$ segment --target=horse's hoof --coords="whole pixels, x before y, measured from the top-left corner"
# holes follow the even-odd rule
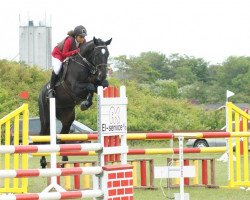
[[[65,164],[63,163],[59,166],[62,168],[66,167],[65,166]]]
[[[104,87],[104,88],[109,86],[109,82],[107,80],[103,80],[101,85]]]
[[[61,167],[62,168],[64,168],[66,163],[68,162],[68,157],[67,156],[63,156],[62,159],[63,164],[62,162]]]
[[[82,111],[84,111],[88,109],[89,107],[88,106],[88,102],[85,101],[81,103],[80,107]]]
[[[47,164],[47,163],[45,158],[41,158],[40,160],[40,164],[43,169],[46,168]]]
[[[83,101],[80,106],[81,110],[83,111],[88,109],[88,108],[93,104],[88,101]]]

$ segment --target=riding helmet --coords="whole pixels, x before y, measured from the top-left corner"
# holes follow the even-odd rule
[[[87,35],[87,31],[85,27],[81,25],[77,26],[76,26],[73,32],[75,36],[81,36],[85,37]]]

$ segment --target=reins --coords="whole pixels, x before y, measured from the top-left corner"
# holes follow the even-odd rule
[[[85,67],[90,70],[91,74],[95,74],[100,66],[107,66],[107,64],[105,63],[97,64],[99,65],[93,64],[90,62],[78,52],[77,55],[78,56],[80,56],[81,60],[82,58],[83,63],[77,61],[76,59],[72,58],[71,57],[72,61],[73,61],[83,67]],[[107,48],[106,46],[102,45],[94,47],[95,49],[100,48]],[[94,64],[95,62],[95,55],[94,57]]]

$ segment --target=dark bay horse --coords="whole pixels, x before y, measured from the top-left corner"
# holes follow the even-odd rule
[[[107,46],[112,42],[112,38],[107,41],[103,41],[94,37],[93,40],[90,41],[81,46],[80,52],[67,60],[60,75],[60,79],[55,88],[56,108],[56,118],[61,121],[62,125],[61,133],[69,133],[70,127],[75,119],[75,106],[80,104],[81,110],[85,110],[89,108],[92,104],[93,93],[97,91],[98,86],[108,87],[108,81],[106,80],[107,72],[107,64],[109,53]],[[38,103],[39,105],[39,113],[41,124],[41,128],[40,135],[50,135],[50,118],[48,93],[49,83],[47,83],[42,89],[39,95]],[[41,167],[46,168],[46,160],[44,156],[40,159]],[[66,161],[68,160],[67,156],[63,156],[62,160]]]

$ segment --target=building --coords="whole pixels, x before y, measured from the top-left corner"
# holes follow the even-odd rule
[[[19,59],[29,65],[35,65],[43,69],[50,69],[52,66],[51,47],[52,41],[51,32],[52,28],[48,26],[44,25],[40,22],[39,21],[39,25],[35,26],[33,21],[28,21],[28,25],[24,26],[20,25],[19,28]]]

